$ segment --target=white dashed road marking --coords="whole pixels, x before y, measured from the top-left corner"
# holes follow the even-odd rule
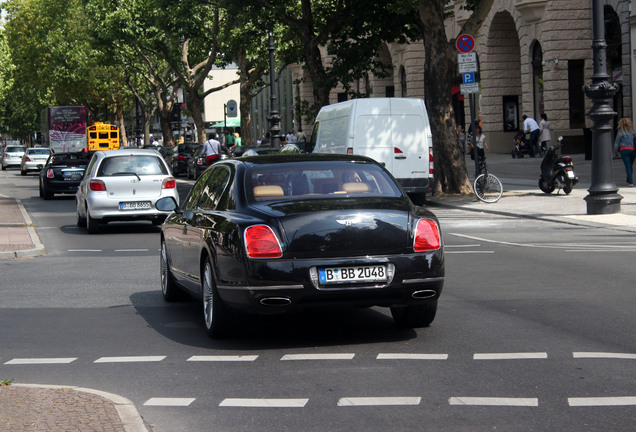
[[[143,404],[145,406],[162,406],[183,407],[188,406],[197,399],[195,398],[162,398],[156,397],[150,399]]]
[[[627,406],[636,405],[636,397],[589,397],[587,398],[568,398],[569,406],[588,406],[586,407],[595,406]]]
[[[309,399],[252,399],[228,398],[222,401],[219,406],[226,407],[246,407],[269,408],[301,408],[305,406]]]
[[[195,361],[204,362],[220,362],[243,361],[255,361],[258,357],[258,355],[241,355],[237,356],[192,356],[186,360],[188,361],[197,362]]]
[[[590,359],[593,358],[616,359],[636,359],[636,354],[622,353],[616,353],[594,352],[574,352],[573,355],[574,358],[586,358]]]
[[[94,361],[94,363],[115,363],[138,362],[158,362],[164,360],[167,356],[124,356],[122,357],[102,357]]]
[[[349,360],[354,358],[355,354],[349,353],[345,353],[341,354],[289,354],[285,355],[280,359],[284,361],[289,360]]]
[[[474,354],[473,359],[476,360],[500,360],[523,359],[547,359],[547,353],[543,352],[528,352],[524,353],[478,353]]]
[[[392,406],[419,405],[422,397],[346,397],[339,399],[337,406]]]
[[[76,358],[16,358],[18,359],[13,359],[3,364],[9,365],[13,365],[44,364],[68,364],[78,359]]]
[[[452,397],[448,400],[450,405],[459,405],[482,406],[513,406],[534,407],[538,406],[538,398],[511,398],[489,397]]]

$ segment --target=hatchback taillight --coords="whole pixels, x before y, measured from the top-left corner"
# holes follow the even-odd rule
[[[251,258],[278,258],[282,257],[282,249],[278,240],[272,229],[268,226],[264,225],[256,225],[248,227],[245,231],[245,242],[248,256]]]
[[[25,162],[31,162],[31,160],[27,155],[25,158]]]
[[[178,155],[177,158],[178,161],[186,161],[189,159],[186,156],[182,155]]]
[[[168,177],[164,179],[162,183],[162,189],[172,189],[176,187],[176,179],[173,177]]]
[[[420,219],[416,225],[414,240],[414,251],[419,252],[435,250],[440,248],[440,236],[439,229],[436,222],[430,219]]]
[[[54,172],[52,168],[49,168],[47,171],[46,177],[49,178],[54,178]]]
[[[95,180],[90,180],[89,185],[90,190],[95,191],[106,191],[106,187],[105,183],[101,180],[93,179]]]

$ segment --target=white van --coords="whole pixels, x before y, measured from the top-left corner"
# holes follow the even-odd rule
[[[423,99],[411,98],[362,98],[325,106],[319,112],[315,121],[309,146],[313,153],[326,153],[355,154],[367,156],[383,164],[409,194],[424,194],[430,191],[433,185],[433,149],[432,136],[426,108]]]

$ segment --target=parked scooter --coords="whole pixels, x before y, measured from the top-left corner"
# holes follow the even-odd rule
[[[563,137],[559,135],[558,144],[549,147],[541,164],[541,175],[539,181],[539,187],[544,193],[551,194],[556,188],[558,195],[558,190],[562,190],[567,194],[571,193],[573,186],[580,180],[575,174],[573,168],[573,162],[571,156],[559,156],[556,151],[560,148]]]

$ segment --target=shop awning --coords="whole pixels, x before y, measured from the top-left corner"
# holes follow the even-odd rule
[[[240,119],[238,118],[228,118],[225,123],[222,121],[211,125],[208,127],[215,128],[224,128],[226,127],[231,128],[236,127],[240,127]]]

